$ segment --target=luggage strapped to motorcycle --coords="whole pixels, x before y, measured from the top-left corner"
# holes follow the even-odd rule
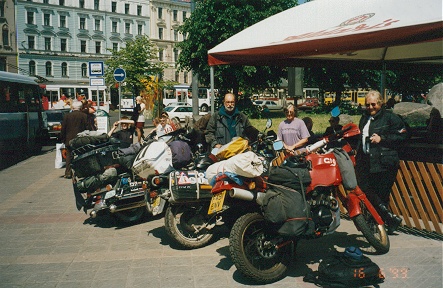
[[[76,176],[81,178],[95,175],[104,171],[106,166],[114,164],[115,159],[112,152],[118,150],[120,145],[107,142],[96,145],[91,144],[87,144],[78,148],[73,151],[73,155],[72,166],[75,172]]]

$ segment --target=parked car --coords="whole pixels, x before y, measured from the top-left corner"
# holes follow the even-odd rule
[[[174,119],[175,118],[179,120],[180,122],[184,122],[187,116],[192,118],[193,116],[193,111],[192,106],[188,105],[180,105],[176,106],[172,105],[170,106],[168,105],[162,110],[168,113],[170,119]]]
[[[300,110],[310,110],[314,108],[319,106],[319,103],[318,98],[306,98],[306,100],[302,103],[296,106]]]
[[[172,102],[167,105],[168,106],[191,106],[189,103],[185,102]]]
[[[279,111],[283,109],[282,105],[277,104],[275,101],[265,100],[257,100],[252,103],[257,106],[258,106],[263,109],[267,109],[266,108],[271,111]]]
[[[50,139],[57,139],[58,141],[61,131],[63,118],[66,113],[69,113],[70,109],[50,109],[52,110],[47,110],[45,111],[47,124],[48,131],[49,133]]]

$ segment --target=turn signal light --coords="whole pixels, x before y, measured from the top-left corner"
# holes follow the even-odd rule
[[[154,198],[158,196],[158,193],[155,191],[151,191],[150,194],[150,198]]]
[[[106,191],[108,191],[108,192],[112,190],[113,186],[111,184],[107,184],[106,187]]]
[[[256,185],[255,182],[251,182],[248,184],[248,188],[251,190],[255,189]]]

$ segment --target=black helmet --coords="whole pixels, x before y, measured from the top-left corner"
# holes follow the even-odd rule
[[[282,165],[285,166],[292,168],[306,168],[307,166],[307,162],[305,158],[304,157],[296,156],[293,156],[289,157],[284,161]]]
[[[209,166],[213,164],[214,162],[210,157],[206,156],[199,158],[197,162],[196,168],[199,170],[206,170]]]

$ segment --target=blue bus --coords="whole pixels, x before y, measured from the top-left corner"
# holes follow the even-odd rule
[[[0,154],[19,152],[30,153],[37,153],[41,151],[43,145],[49,138],[48,131],[44,124],[44,112],[42,104],[42,98],[43,90],[33,78],[17,74],[0,71]]]

